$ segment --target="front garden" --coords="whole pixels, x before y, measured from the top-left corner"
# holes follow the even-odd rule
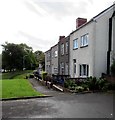
[[[69,79],[64,82],[64,86],[65,88],[70,90],[72,92],[81,92],[88,91],[95,92],[99,91],[104,92],[111,90],[115,90],[115,84],[113,84],[109,82],[104,78],[100,78],[98,79],[95,77],[88,77],[88,78],[84,80],[82,79],[76,79],[78,80],[74,79]]]
[[[64,91],[68,91],[77,93],[82,92],[105,92],[115,90],[115,83],[111,83],[111,81],[109,81],[105,78],[88,77],[86,78],[69,78],[68,76],[62,75],[53,75],[51,76],[46,73],[43,73],[42,77],[45,82],[46,80],[46,84],[49,81],[56,85],[61,87],[62,88],[63,86]]]

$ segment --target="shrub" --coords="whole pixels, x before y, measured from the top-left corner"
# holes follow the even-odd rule
[[[87,84],[83,84],[80,86],[84,88],[84,91],[87,91],[85,90],[89,91],[89,88]]]
[[[71,80],[66,80],[64,83],[64,87],[67,88],[69,88],[76,87],[75,81]]]
[[[87,79],[87,84],[89,89],[92,90],[96,90],[97,88],[97,81],[96,77],[90,77],[88,78]]]
[[[45,80],[46,80],[47,73],[45,72],[43,72],[42,75],[42,79]]]
[[[112,65],[111,66],[111,73],[114,77],[115,75],[115,60],[114,60]]]
[[[84,90],[85,89],[81,86],[77,86],[76,88],[75,86],[75,91],[78,92],[83,92]]]
[[[34,74],[31,74],[30,73],[29,78],[34,78]],[[28,79],[28,76],[26,76],[27,77]]]
[[[45,78],[46,81],[50,81],[51,82],[52,81],[52,77],[50,75],[46,75]]]

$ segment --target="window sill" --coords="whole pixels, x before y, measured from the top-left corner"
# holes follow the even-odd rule
[[[73,50],[77,50],[79,48],[73,48]]]
[[[87,78],[89,76],[80,76],[80,78]]]
[[[88,47],[88,45],[84,45],[86,46],[81,46],[80,48]]]

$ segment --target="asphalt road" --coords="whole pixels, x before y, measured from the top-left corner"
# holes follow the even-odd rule
[[[64,93],[48,89],[43,86],[35,84],[34,85],[35,88],[43,91],[43,93],[47,93],[53,95],[53,97],[41,98],[31,99],[21,100],[3,101],[2,104],[2,116],[4,119],[4,120],[8,118],[50,118],[112,118],[113,116],[113,95],[109,93],[97,93],[79,94],[74,94]]]

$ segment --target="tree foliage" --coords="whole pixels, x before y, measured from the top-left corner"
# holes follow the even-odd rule
[[[3,49],[2,54],[2,67],[3,69],[12,71],[15,70],[21,70],[25,67],[27,69],[34,69],[36,66],[36,60],[33,52],[32,47],[30,47],[25,44],[20,44],[8,43],[6,42],[3,46],[2,44]]]
[[[43,52],[38,50],[34,52],[37,62],[37,65],[41,64],[42,66],[43,71],[45,68],[45,56]]]

